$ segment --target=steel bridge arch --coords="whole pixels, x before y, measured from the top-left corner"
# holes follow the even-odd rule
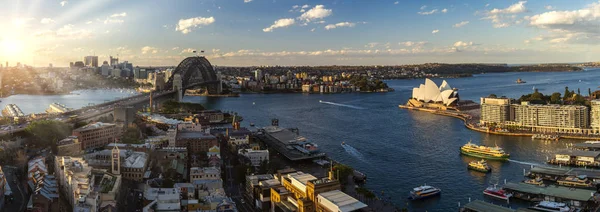
[[[204,82],[213,82],[218,81],[216,72],[214,71],[213,67],[209,61],[204,57],[196,56],[192,56],[194,57],[189,57],[183,60],[172,73],[168,80],[165,84],[166,89],[173,89],[173,76],[176,74],[180,74],[182,82],[182,89],[186,88],[192,84]],[[199,72],[199,77],[203,78],[200,80],[192,79],[193,74]]]

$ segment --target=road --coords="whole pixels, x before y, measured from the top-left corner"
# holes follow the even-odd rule
[[[13,202],[7,201],[5,205],[5,211],[15,212],[19,212],[24,211],[28,201],[28,196],[26,188],[23,185],[22,181],[20,181],[16,175],[18,171],[17,167],[7,166],[3,166],[3,170],[6,177],[6,180],[10,187],[13,193],[14,200]]]

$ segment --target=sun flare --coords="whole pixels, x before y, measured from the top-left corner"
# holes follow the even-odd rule
[[[18,57],[24,51],[23,47],[23,43],[20,39],[16,39],[4,38],[0,44],[0,50],[7,56]]]

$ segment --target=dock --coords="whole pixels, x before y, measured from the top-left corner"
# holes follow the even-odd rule
[[[470,202],[460,209],[460,212],[515,212],[515,210],[497,205],[479,200],[475,200],[475,201]]]
[[[555,165],[563,165],[568,166],[583,167],[600,168],[600,162],[597,161],[600,159],[600,151],[585,151],[579,150],[565,149],[557,152],[555,158],[549,160],[548,163]]]
[[[561,177],[572,176],[586,175],[590,179],[596,180],[600,180],[600,170],[591,169],[575,168],[568,168],[546,167],[533,167],[530,171],[529,176],[533,178],[539,177],[545,180],[554,181]]]
[[[574,149],[588,151],[600,151],[600,143],[576,143],[572,145],[573,150]]]
[[[288,159],[292,161],[297,161],[304,160],[321,158],[327,155],[325,153],[321,152],[317,149],[312,151],[303,147],[309,145],[315,145],[307,141],[304,137],[300,136],[295,132],[289,129],[273,126],[269,126],[264,128],[258,131],[260,132],[256,137],[267,145],[286,157]]]
[[[595,191],[591,190],[576,188],[552,185],[544,187],[523,183],[507,183],[502,187],[506,190],[513,193],[513,197],[521,199],[528,201],[539,201],[547,199],[554,200],[560,200],[561,202],[570,201],[573,203],[570,205],[576,205],[584,208],[589,205],[594,205],[593,203],[597,198]]]

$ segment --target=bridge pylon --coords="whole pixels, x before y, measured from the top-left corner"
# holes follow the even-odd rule
[[[173,75],[173,90],[176,91],[175,101],[177,102],[181,102],[183,98],[183,94],[182,79],[180,74],[178,73],[177,73]]]

